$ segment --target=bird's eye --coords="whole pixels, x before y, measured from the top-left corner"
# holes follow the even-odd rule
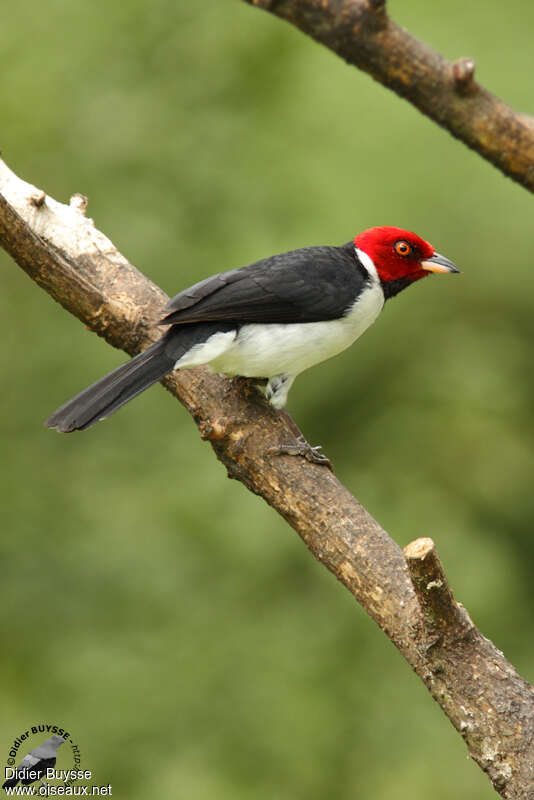
[[[397,254],[401,256],[405,257],[411,254],[412,250],[411,246],[405,241],[401,240],[401,241],[396,242],[394,248]]]

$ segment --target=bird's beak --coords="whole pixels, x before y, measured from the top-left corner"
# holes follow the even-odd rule
[[[442,255],[434,253],[430,258],[420,263],[423,270],[436,273],[459,273],[460,271],[453,262]]]

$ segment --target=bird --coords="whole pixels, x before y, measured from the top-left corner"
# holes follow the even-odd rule
[[[57,755],[57,749],[66,741],[64,737],[55,734],[25,756],[14,771],[16,773],[2,784],[4,790],[10,788],[15,787],[19,781],[24,785],[28,785],[38,780],[42,783],[42,775],[46,774],[47,769],[55,766]]]
[[[265,397],[275,409],[284,409],[290,388],[298,374],[339,353],[354,343],[377,318],[386,302],[417,281],[433,273],[459,273],[457,266],[418,235],[398,227],[380,226],[365,230],[341,246],[311,246],[268,257],[248,265],[213,275],[182,291],[169,301],[158,324],[169,327],[155,343],[78,394],[51,414],[44,425],[62,432],[82,431],[110,416],[140,393],[172,371],[205,365],[213,372],[262,380]],[[296,452],[308,457],[310,453],[298,448]]]

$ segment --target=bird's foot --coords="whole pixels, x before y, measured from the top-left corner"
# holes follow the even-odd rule
[[[328,467],[333,473],[333,467],[329,458],[325,455],[319,452],[322,446],[311,446],[307,441],[303,435],[299,435],[295,444],[281,445],[271,448],[266,451],[266,456],[275,455],[282,455],[301,456],[310,462]]]

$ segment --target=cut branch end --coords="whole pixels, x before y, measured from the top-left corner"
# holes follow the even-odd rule
[[[451,589],[449,585],[432,539],[425,537],[416,540],[407,545],[404,550],[410,577],[422,611],[425,628],[427,633],[432,635],[450,633],[465,625],[465,617],[460,606],[456,603]]]

